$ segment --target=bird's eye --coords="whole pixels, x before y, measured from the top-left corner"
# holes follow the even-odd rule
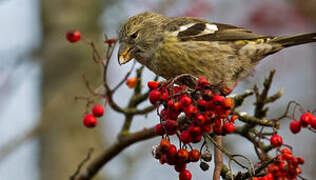
[[[136,39],[138,35],[138,32],[136,32],[131,35],[130,36],[131,38]]]

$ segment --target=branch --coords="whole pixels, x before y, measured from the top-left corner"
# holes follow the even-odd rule
[[[243,112],[234,111],[234,114],[238,115],[240,121],[244,121],[242,122],[253,125],[258,125],[270,127],[277,127],[279,124],[278,123],[274,121],[270,121],[265,119],[262,120],[257,118],[256,117],[247,115],[247,113]]]
[[[93,152],[93,148],[90,148],[88,153],[87,155],[81,162],[78,166],[75,172],[71,177],[70,175],[70,180],[75,180],[76,176],[79,174],[82,167],[90,158]]]
[[[154,127],[147,129],[140,130],[142,131],[135,132],[121,138],[114,143],[109,147],[101,154],[97,157],[90,163],[89,164],[87,168],[83,170],[83,172],[78,176],[77,180],[88,180],[94,177],[101,168],[108,162],[130,145],[138,142],[152,138],[156,136],[154,129]]]
[[[15,138],[14,139],[9,141],[10,142],[2,146],[2,148],[0,150],[0,162],[9,154],[14,150],[25,142],[36,137],[40,133],[42,125],[41,127],[40,122],[38,125],[29,131],[25,134],[21,136],[19,136]]]
[[[223,162],[222,151],[216,146],[214,146],[215,165],[213,176],[213,180],[219,180],[220,178],[222,168],[223,164]],[[218,146],[222,146],[222,136],[218,135],[219,136],[215,136],[215,140]]]
[[[255,93],[251,90],[246,90],[243,94],[235,95],[231,95],[231,96],[234,100],[234,109],[242,105],[245,99],[250,96],[254,94]]]
[[[260,94],[257,86],[254,86],[254,91],[256,96],[255,111],[255,117],[260,119],[266,116],[267,110],[269,109],[265,108],[264,109],[266,99],[268,99],[268,92],[271,86],[274,74],[275,74],[275,70],[271,70],[270,73],[269,77],[265,79],[263,85],[264,85],[264,89],[263,89],[261,94]]]

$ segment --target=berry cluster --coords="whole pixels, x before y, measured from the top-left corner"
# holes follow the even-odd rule
[[[292,153],[288,148],[285,148],[280,151],[280,155],[277,155],[277,160],[272,164],[268,166],[268,174],[265,176],[258,179],[260,180],[285,179],[292,180],[296,179],[297,176],[302,173],[301,168],[298,166],[304,164],[305,160],[301,157],[294,157]]]
[[[88,128],[92,128],[96,126],[98,122],[96,118],[99,117],[103,116],[104,112],[104,107],[102,105],[98,104],[99,105],[95,105],[92,109],[92,114],[86,114],[83,120],[83,124]]]
[[[316,116],[313,114],[309,112],[305,112],[301,115],[300,120],[300,121],[295,120],[290,123],[290,127],[289,127],[292,133],[296,134],[296,133],[300,132],[302,126],[304,128],[310,127],[309,126],[315,130],[316,130]]]
[[[163,138],[159,146],[156,151],[156,158],[160,160],[161,163],[167,163],[170,165],[175,165],[176,171],[180,172],[179,179],[191,179],[191,175],[189,171],[185,169],[185,163],[198,161],[201,153],[197,150],[192,150],[189,152],[186,150],[187,146],[191,147],[190,143],[197,143],[201,141],[203,133],[214,133],[220,135],[224,135],[232,133],[234,130],[234,121],[239,117],[235,115],[229,116],[233,107],[233,99],[216,94],[212,87],[205,78],[199,78],[195,89],[191,91],[189,90],[185,90],[186,87],[167,84],[161,84],[155,81],[148,82],[148,87],[152,90],[149,94],[149,99],[152,104],[156,104],[163,105],[164,108],[159,112],[160,119],[160,123],[155,126],[155,131],[157,135],[166,136],[177,135],[180,141],[180,148],[177,152],[176,146],[170,144],[168,140]],[[180,114],[184,114],[185,120],[179,120],[178,118]],[[166,149],[165,146],[171,147]]]
[[[166,163],[170,165],[174,165],[175,170],[180,173],[179,175],[179,179],[182,180],[187,180],[191,179],[192,175],[191,175],[190,171],[186,170],[186,164],[190,162],[195,162],[199,161],[200,157],[200,153],[198,150],[194,149],[189,152],[186,148],[181,148],[177,150],[177,147],[173,144],[171,144],[169,140],[164,138],[162,138],[160,142],[159,146],[155,147],[153,151],[153,154],[155,158],[159,160],[161,164],[162,164]]]

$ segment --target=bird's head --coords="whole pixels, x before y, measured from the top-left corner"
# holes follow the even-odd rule
[[[143,64],[147,64],[151,57],[156,47],[162,36],[158,34],[162,32],[162,27],[164,23],[167,19],[167,17],[159,14],[149,12],[145,12],[134,16],[128,19],[121,27],[119,31],[119,40],[120,46],[118,54],[118,60],[120,65],[128,62],[134,58],[138,61]]]

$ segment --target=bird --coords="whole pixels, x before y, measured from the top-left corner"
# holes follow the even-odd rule
[[[233,89],[238,81],[248,76],[248,75],[262,59],[283,49],[289,47],[316,41],[316,32],[286,36],[274,37],[275,36],[257,34],[245,28],[240,27],[227,24],[211,22],[203,19],[192,17],[168,17],[164,15],[151,12],[144,12],[131,17],[120,27],[118,32],[119,40],[118,61],[120,65],[124,64],[134,59],[145,66],[156,74],[166,79],[171,79],[184,74],[188,74],[194,77],[204,77],[212,84],[224,83],[225,87]]]

